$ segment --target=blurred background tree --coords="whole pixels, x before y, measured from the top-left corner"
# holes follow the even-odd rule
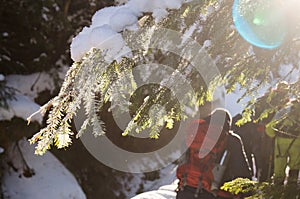
[[[70,43],[73,36],[77,34],[81,30],[83,26],[89,25],[90,19],[96,10],[113,4],[113,1],[105,0],[100,1],[88,0],[81,1],[79,0],[68,0],[64,1],[56,0],[45,0],[41,1],[29,0],[2,0],[0,4],[0,72],[5,75],[10,74],[28,74],[40,71],[47,71],[60,65],[60,64],[71,65],[69,50]]]

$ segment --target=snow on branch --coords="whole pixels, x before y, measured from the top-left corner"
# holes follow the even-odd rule
[[[90,126],[95,136],[104,134],[105,128],[99,114],[106,103],[111,104],[109,111],[116,112],[115,116],[123,117],[123,113],[130,108],[130,116],[123,131],[123,136],[137,134],[146,129],[150,129],[149,137],[158,139],[160,127],[172,128],[175,122],[194,114],[205,102],[214,100],[213,92],[219,84],[226,85],[226,92],[232,92],[239,86],[245,90],[244,96],[254,96],[260,88],[274,80],[276,70],[282,62],[291,62],[295,67],[295,60],[299,64],[297,51],[291,51],[297,44],[291,43],[277,49],[276,53],[269,56],[262,56],[259,51],[255,52],[250,44],[242,40],[233,26],[231,11],[231,1],[227,0],[221,1],[197,1],[170,0],[166,1],[156,0],[132,0],[124,5],[104,8],[96,12],[92,19],[92,26],[86,27],[73,39],[71,46],[71,57],[75,62],[68,72],[59,94],[40,109],[41,114],[49,111],[47,126],[30,139],[30,143],[37,143],[36,153],[42,155],[53,144],[60,148],[67,147],[71,142],[71,138],[74,134],[70,129],[71,121],[81,109],[85,111],[86,116],[75,137],[80,137]],[[291,88],[290,94],[299,96],[299,79]],[[139,90],[139,82],[144,82],[152,85],[145,90]],[[131,101],[131,96],[138,96],[136,101]],[[254,99],[247,106],[253,108]],[[172,92],[177,89],[181,92]],[[186,84],[190,86],[188,91]],[[176,101],[176,95],[180,96]],[[153,108],[153,104],[159,105]],[[252,113],[251,109],[247,113]]]

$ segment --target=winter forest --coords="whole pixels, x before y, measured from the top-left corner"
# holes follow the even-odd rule
[[[299,150],[300,144],[300,2],[292,0],[115,0],[1,0],[0,5],[0,188],[0,199],[38,199],[42,198],[77,199],[94,198],[115,199],[149,199],[156,198],[175,199],[178,180],[176,170],[187,150],[185,133],[188,122],[205,118],[216,108],[226,108],[232,116],[232,130],[243,142],[243,151],[252,174],[252,178],[237,178],[220,186],[222,190],[250,199],[258,198],[291,199],[300,198],[300,154]],[[281,177],[276,173],[281,163],[284,170]],[[211,145],[211,150],[217,142]]]

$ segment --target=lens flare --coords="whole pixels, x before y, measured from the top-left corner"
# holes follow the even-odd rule
[[[248,42],[253,45],[261,48],[272,49],[279,47],[283,42],[287,34],[288,28],[286,16],[286,9],[279,0],[261,0],[257,1],[249,0],[235,0],[233,6],[233,10],[232,12],[234,25],[241,36]]]

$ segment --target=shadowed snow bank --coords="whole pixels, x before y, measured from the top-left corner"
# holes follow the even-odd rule
[[[51,199],[55,198],[64,199],[86,199],[86,197],[78,183],[72,174],[49,152],[48,152],[42,156],[38,156],[34,155],[34,146],[30,146],[28,142],[24,139],[18,142],[18,145],[11,146],[8,150],[8,154],[5,158],[2,187],[4,198],[23,199]]]

